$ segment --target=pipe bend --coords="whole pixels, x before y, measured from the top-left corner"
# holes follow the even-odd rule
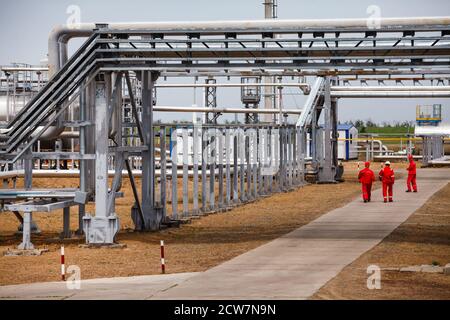
[[[54,27],[51,31],[49,35],[48,42],[48,55],[49,79],[59,70],[62,63],[62,58],[60,55],[60,46],[66,46],[70,39],[76,37],[86,37],[90,36],[95,28],[95,24],[91,23],[80,23],[73,26],[63,25],[58,25]]]

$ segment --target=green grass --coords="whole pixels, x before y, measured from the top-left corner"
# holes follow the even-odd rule
[[[360,133],[365,133],[384,134],[401,134],[414,133],[414,127],[404,127],[398,126],[400,127],[366,127],[364,131],[362,132],[360,130]]]

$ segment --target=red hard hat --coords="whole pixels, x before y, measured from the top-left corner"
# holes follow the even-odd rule
[[[370,162],[368,161],[367,161],[364,163],[365,167],[369,167],[370,166]]]

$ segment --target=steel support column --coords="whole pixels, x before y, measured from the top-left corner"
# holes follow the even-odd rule
[[[95,162],[95,216],[93,217],[88,213],[84,218],[84,231],[86,235],[86,239],[87,243],[96,245],[113,244],[115,240],[115,236],[119,229],[119,219],[114,212],[109,212],[108,199],[109,195],[108,186],[108,165],[109,123],[107,103],[108,99],[107,83],[103,74],[99,74],[96,79],[95,92],[95,153],[96,157]],[[115,193],[115,190],[110,191]]]
[[[323,141],[324,150],[323,157],[320,158],[320,165],[318,178],[321,183],[330,183],[335,182],[336,166],[335,160],[337,160],[337,156],[335,154],[337,147],[337,141],[336,132],[337,128],[336,113],[336,103],[332,101],[330,89],[331,85],[331,80],[328,76],[325,80],[324,93],[324,104],[323,108],[324,118],[324,125],[323,130],[324,134]]]
[[[155,195],[155,166],[154,143],[153,118],[153,87],[158,75],[157,73],[148,71],[143,71],[141,75],[142,87],[142,126],[144,138],[144,144],[146,148],[142,153],[142,207],[145,220],[140,227],[142,230],[155,230],[159,229],[162,218],[162,212],[156,208],[154,203]],[[176,181],[172,181],[172,183],[176,183]]]

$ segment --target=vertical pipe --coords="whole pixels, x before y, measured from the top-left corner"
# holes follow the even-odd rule
[[[258,182],[259,186],[258,187],[258,191],[259,195],[263,195],[264,194],[263,190],[264,182],[264,164],[266,160],[265,155],[264,149],[265,139],[265,130],[263,127],[259,129],[259,141],[258,145],[259,155],[258,159],[259,169],[259,173]]]
[[[86,160],[81,159],[79,160],[80,182],[80,192],[86,192],[87,190],[86,173],[87,175],[87,164]],[[85,87],[80,87],[79,118],[81,122],[86,121],[86,97],[87,93]],[[85,133],[86,129],[85,126],[80,126],[79,131],[79,153],[82,157],[86,152],[86,138]],[[78,229],[76,232],[77,235],[82,235],[83,231],[83,217],[85,214],[85,204],[79,204],[78,209]]]
[[[292,133],[292,128],[290,127],[288,127],[288,136],[289,156],[289,187],[292,187],[294,184],[294,157],[293,153],[294,149]]]
[[[9,91],[10,87],[9,78],[9,74],[5,77],[7,77],[7,84],[6,101],[7,108],[6,121],[8,122],[10,121],[10,117],[12,116],[11,112],[10,99]]]
[[[202,160],[201,158],[202,164],[201,168],[202,178],[202,212],[206,212],[207,210],[206,206],[207,204],[207,198],[206,185],[206,181],[207,173],[206,175],[207,157],[208,157],[207,150],[207,141],[208,139],[207,134],[207,130],[203,129],[201,130],[202,140],[202,148],[201,152]]]
[[[182,130],[182,139],[183,143],[182,147],[183,157],[183,192],[182,190],[183,198],[183,216],[187,217],[189,209],[188,200],[188,173],[189,167],[188,169],[189,161],[189,156],[188,152],[189,148],[188,129],[184,128],[180,130]]]
[[[274,88],[269,86],[265,86],[263,90],[264,90],[264,108],[267,109],[273,108],[273,104],[274,98],[273,92]],[[263,4],[264,4],[265,19],[272,19],[274,18],[273,13],[273,0],[265,0]],[[264,122],[271,123],[273,120],[273,116],[270,114],[268,114],[263,116],[264,120]],[[273,77],[267,76],[263,78],[264,82],[265,83],[269,83],[273,82]]]
[[[246,196],[245,187],[245,133],[244,129],[240,130],[239,131],[239,138],[238,142],[239,156],[240,186],[240,199],[243,203],[247,200]]]
[[[211,129],[212,132],[208,150],[209,150],[208,155],[210,156],[209,160],[210,178],[209,196],[210,210],[213,211],[215,210],[215,174],[216,152],[216,145],[215,130],[217,129]]]
[[[285,179],[285,132],[284,127],[280,127],[279,131],[280,133],[279,139],[280,143],[280,170],[279,187],[280,191],[284,191]]]
[[[246,190],[247,196],[247,200],[249,200],[252,198],[251,189],[251,176],[252,178],[251,171],[251,162],[250,139],[249,130],[247,130],[247,134],[245,138],[245,157],[247,169],[246,172],[246,178],[247,186]]]
[[[277,130],[273,128],[270,129],[269,143],[268,147],[268,151],[270,154],[270,168],[269,173],[271,174],[267,177],[268,183],[268,189],[267,191],[269,194],[272,193],[276,186],[276,179],[277,175],[275,175],[274,167],[276,164],[277,160],[277,156],[276,139]]]
[[[198,162],[199,136],[199,129],[197,125],[194,125],[193,132],[193,210],[194,214],[198,214],[199,209],[198,198]]]
[[[230,152],[231,148],[230,141],[230,128],[226,128],[225,131],[225,145],[226,165],[226,205],[230,207],[231,201],[231,182],[230,163],[231,161],[230,156],[231,156]]]
[[[178,211],[178,207],[177,186],[177,158],[178,154],[177,149],[177,129],[176,127],[172,129],[171,136],[172,145],[171,152],[172,174],[171,183],[172,181],[172,218],[177,220],[178,216],[177,211]]]
[[[264,150],[264,155],[265,162],[264,166],[265,170],[265,174],[263,178],[264,184],[264,194],[269,194],[269,186],[273,184],[273,176],[271,171],[271,167],[273,159],[273,155],[274,155],[272,148],[273,147],[271,143],[274,132],[273,128],[268,126],[265,131]]]
[[[257,128],[253,133],[251,142],[252,150],[252,171],[253,179],[253,198],[256,199],[258,195],[258,146],[257,142],[258,134]]]
[[[233,139],[233,201],[236,205],[239,201],[238,196],[238,136],[237,132],[234,132]]]
[[[218,189],[219,187],[218,194],[218,204],[219,208],[223,208],[224,204],[223,193],[223,177],[224,161],[223,157],[224,153],[223,146],[223,130],[219,128],[217,137],[218,141]]]
[[[160,179],[161,179],[160,186],[160,199],[163,217],[166,217],[167,212],[166,197],[167,197],[166,192],[166,177],[167,171],[166,173],[167,168],[166,143],[166,129],[163,125],[160,128],[160,153],[161,163],[160,168],[161,172]]]

